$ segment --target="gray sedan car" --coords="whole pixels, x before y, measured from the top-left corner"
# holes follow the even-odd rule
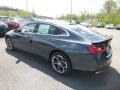
[[[98,71],[105,70],[110,65],[111,61],[112,51],[110,43],[111,44],[112,37],[110,36],[105,36],[95,32],[83,26],[79,25],[70,25],[69,23],[61,21],[53,20],[40,20],[38,21],[34,21],[27,24],[23,26],[18,29],[10,31],[7,33],[5,38],[8,50],[12,51],[16,49],[18,49],[33,53],[41,56],[45,58],[50,62],[50,64],[54,71],[55,71],[60,74],[65,74],[70,72],[74,69],[86,71]]]

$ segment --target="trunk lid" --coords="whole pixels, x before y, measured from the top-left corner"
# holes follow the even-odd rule
[[[100,56],[102,56],[97,58],[101,60],[106,60],[110,58],[112,55],[111,42],[111,41],[113,37],[111,36],[106,36],[105,40],[103,41],[97,42],[93,42],[93,46],[94,45],[97,47],[102,47],[100,48],[104,51],[101,53],[100,52]]]
[[[98,45],[107,46],[111,44],[111,39],[112,41],[113,36],[105,36],[105,38],[101,40],[97,40],[95,42],[95,40],[91,42],[95,45]]]

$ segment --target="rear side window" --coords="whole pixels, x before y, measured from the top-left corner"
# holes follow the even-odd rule
[[[58,35],[67,35],[65,31],[63,29],[53,26],[51,26],[49,32],[49,34]]]
[[[67,33],[62,29],[52,25],[46,24],[42,24],[44,23],[40,24],[39,25],[37,32],[37,33],[41,34],[45,34],[56,35],[67,35]]]

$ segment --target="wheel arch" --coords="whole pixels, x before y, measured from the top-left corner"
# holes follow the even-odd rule
[[[11,39],[12,42],[15,48],[15,44],[13,40],[10,35],[6,35],[5,37],[5,41],[7,41],[8,38]]]
[[[58,49],[54,49],[56,50],[51,51],[49,55],[49,58],[48,59],[50,60],[52,54],[56,52],[58,52],[62,53],[68,58],[71,65],[71,69],[72,68],[72,64],[70,58],[66,53],[66,52],[63,51]]]

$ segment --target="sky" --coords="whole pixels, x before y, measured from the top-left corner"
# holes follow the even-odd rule
[[[58,17],[64,14],[66,14],[70,13],[70,8],[71,4],[70,2],[71,0],[0,0],[0,6],[7,6],[21,9],[30,10],[28,11],[33,11],[33,10],[39,15],[54,17]],[[90,13],[95,13],[99,12],[102,8],[103,5],[106,0],[72,0],[73,3],[72,2],[73,8],[73,13],[76,13],[77,14],[81,12],[82,11],[88,11]],[[28,2],[28,4],[25,3]]]

